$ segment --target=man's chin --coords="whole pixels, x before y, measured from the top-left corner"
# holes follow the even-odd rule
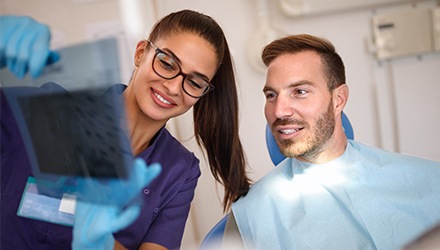
[[[300,156],[304,155],[307,151],[304,146],[298,145],[290,145],[288,146],[284,146],[281,148],[280,149],[281,153],[287,157],[292,158],[300,157]]]

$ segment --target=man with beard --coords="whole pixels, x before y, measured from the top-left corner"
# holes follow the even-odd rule
[[[271,172],[255,184],[247,195],[234,203],[226,227],[225,240],[238,239],[245,249],[398,249],[440,222],[440,163],[386,151],[368,146],[352,140],[348,140],[343,129],[341,116],[349,95],[343,62],[332,44],[327,40],[309,35],[302,34],[290,36],[274,41],[263,49],[262,59],[268,68],[266,82],[263,91],[266,97],[265,116],[280,150],[287,157]]]

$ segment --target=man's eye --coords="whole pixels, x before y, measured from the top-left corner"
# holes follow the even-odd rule
[[[269,99],[273,99],[276,95],[275,93],[271,92],[266,92],[265,95],[266,99],[271,100]]]
[[[299,95],[304,95],[308,93],[308,91],[303,89],[298,89],[297,91],[296,89],[296,94]]]

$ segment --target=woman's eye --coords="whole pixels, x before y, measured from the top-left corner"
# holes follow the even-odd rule
[[[187,79],[187,81],[190,85],[192,88],[197,89],[201,89],[202,87],[203,86],[196,81],[191,79]]]
[[[164,53],[160,52],[156,55],[156,61],[157,59],[159,63],[162,68],[166,70],[173,71],[179,70],[179,67],[173,59],[168,55]]]
[[[160,62],[161,66],[165,69],[170,70],[175,70],[175,67],[171,61],[169,61],[161,59]]]

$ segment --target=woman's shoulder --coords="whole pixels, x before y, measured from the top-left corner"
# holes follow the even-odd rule
[[[195,154],[188,149],[177,139],[164,127],[159,132],[154,142],[151,146],[151,151],[150,155],[154,158],[158,159],[161,162],[172,164],[177,164],[187,166],[199,166],[199,161]]]
[[[192,153],[189,149],[187,149],[174,135],[173,136],[166,127],[162,128],[158,137],[157,140],[161,141],[162,143],[159,144],[163,144],[163,142],[166,142],[167,146],[171,148],[168,148],[173,151],[181,152],[184,154],[188,154],[193,155],[193,151]]]

